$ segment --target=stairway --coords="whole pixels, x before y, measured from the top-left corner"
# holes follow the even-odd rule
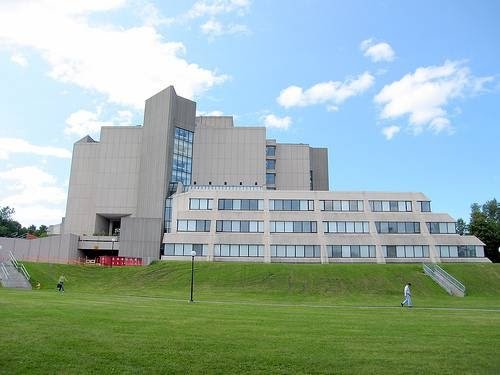
[[[0,262],[0,281],[3,287],[8,288],[32,289],[30,282],[26,279],[24,275],[15,268],[10,261]]]
[[[455,296],[464,297],[466,292],[466,288],[462,283],[445,271],[440,267],[436,264],[423,264],[423,269],[425,273],[429,276],[439,285],[444,289],[451,295]]]

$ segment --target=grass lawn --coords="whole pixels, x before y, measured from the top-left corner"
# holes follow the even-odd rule
[[[457,374],[465,373],[496,374],[500,372],[500,268],[495,265],[450,265],[470,289],[470,295],[464,298],[449,297],[423,275],[419,265],[261,265],[198,263],[196,269],[195,304],[188,304],[190,263],[164,263],[140,268],[107,268],[30,264],[27,268],[42,285],[42,290],[18,291],[0,288],[0,374],[155,373],[288,373],[424,373]],[[413,283],[415,309],[400,308],[401,289],[407,278]],[[68,277],[67,293],[57,294],[54,283],[62,272]]]

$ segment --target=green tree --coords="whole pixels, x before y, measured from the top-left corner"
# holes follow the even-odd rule
[[[8,206],[0,207],[0,237],[24,237],[28,232],[38,237],[46,237],[48,228],[46,225],[42,225],[38,228],[34,225],[32,225],[27,228],[23,227],[20,223],[14,220],[13,217],[15,213],[15,209]]]
[[[471,215],[468,227],[469,233],[478,237],[483,242],[485,243],[485,254],[492,262],[500,262],[500,256],[499,252],[500,242],[500,204],[496,199],[492,199],[481,205],[475,203],[471,205]]]
[[[456,223],[456,229],[457,233],[461,235],[468,234],[468,227],[465,221],[461,218],[459,218]]]

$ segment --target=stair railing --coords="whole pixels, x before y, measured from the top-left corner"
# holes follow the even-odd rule
[[[9,255],[11,262],[16,269],[25,277],[27,281],[30,281],[31,277],[25,267],[24,264],[18,262],[18,261],[13,254],[12,251],[9,251]]]

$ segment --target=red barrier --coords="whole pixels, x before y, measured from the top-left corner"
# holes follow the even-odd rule
[[[118,266],[142,266],[143,262],[142,258],[129,257],[113,256],[100,256],[98,262],[103,266],[115,267]]]

